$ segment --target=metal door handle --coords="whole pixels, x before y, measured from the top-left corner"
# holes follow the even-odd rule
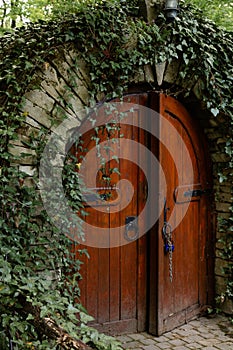
[[[126,225],[124,235],[125,239],[131,242],[136,240],[137,238],[138,240],[139,234],[138,225],[138,221],[136,216],[128,216],[127,218],[126,216],[125,223]]]

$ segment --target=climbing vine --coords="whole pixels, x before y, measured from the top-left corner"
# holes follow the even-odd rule
[[[42,70],[48,62],[52,64],[54,57],[68,47],[76,50],[78,58],[84,60],[89,74],[89,101],[86,108],[94,107],[100,100],[121,97],[128,88],[130,80],[146,65],[151,65],[152,69],[159,63],[176,61],[180,66],[176,84],[163,87],[167,94],[178,96],[188,96],[194,87],[198,85],[198,93],[205,107],[215,116],[220,114],[225,118],[222,127],[226,129],[227,140],[224,151],[229,157],[227,180],[232,183],[233,151],[232,137],[233,116],[232,93],[233,68],[232,59],[233,50],[231,34],[219,29],[212,23],[204,19],[190,7],[182,6],[179,17],[172,23],[167,23],[162,13],[154,23],[148,24],[130,6],[127,1],[101,1],[82,3],[76,14],[49,23],[41,22],[18,29],[11,34],[5,34],[1,39],[0,65],[1,73],[0,90],[1,114],[0,165],[1,185],[0,282],[1,303],[0,308],[0,334],[5,347],[11,342],[15,349],[55,349],[59,342],[36,323],[34,311],[39,310],[40,319],[51,318],[65,331],[99,349],[118,349],[119,345],[108,338],[100,335],[84,323],[89,319],[79,301],[80,294],[78,281],[81,277],[81,258],[75,260],[72,254],[72,242],[54,227],[42,206],[39,194],[38,172],[40,157],[52,128],[58,121],[51,119],[51,127],[31,130],[22,129],[27,116],[23,109],[25,93],[38,83],[34,81],[35,72]],[[223,222],[224,240],[223,255],[229,262],[226,272],[228,279],[226,293],[231,299],[233,294],[232,278],[233,270],[232,256],[233,208],[231,208],[232,216]],[[77,210],[80,204],[79,197],[79,182],[76,183],[77,173],[72,161],[64,175],[75,181],[63,181],[67,186],[71,186],[75,196],[69,198]],[[26,164],[29,156],[32,160],[35,169],[31,177],[21,170],[18,164]],[[20,142],[28,151],[21,154],[14,152],[15,146]],[[74,84],[71,73],[67,87],[72,95]],[[25,306],[30,304],[31,308],[28,313],[23,312]],[[151,82],[151,89],[158,89],[157,83]],[[87,252],[80,249],[80,257]],[[218,175],[223,179],[222,168]]]

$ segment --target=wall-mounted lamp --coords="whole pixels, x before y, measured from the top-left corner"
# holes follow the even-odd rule
[[[179,10],[178,4],[178,0],[166,0],[165,7],[166,15],[166,19],[167,17],[168,21],[173,21],[177,15],[177,14]]]

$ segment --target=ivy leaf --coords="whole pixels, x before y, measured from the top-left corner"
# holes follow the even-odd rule
[[[211,108],[211,113],[216,117],[219,113],[219,109],[217,108]]]
[[[95,319],[91,316],[83,312],[80,312],[80,318],[82,322],[82,323],[87,324],[85,323],[90,322],[94,320]]]
[[[80,313],[78,312],[81,311],[76,308],[71,304],[69,304],[68,307],[68,312],[71,313]]]
[[[227,177],[221,173],[218,174],[219,178],[219,182],[222,183],[227,180]]]
[[[176,48],[177,48],[177,50],[183,51],[183,49],[180,43]]]
[[[189,62],[189,59],[186,53],[184,53],[183,56],[184,61],[187,66]]]
[[[214,60],[213,55],[209,55],[206,60],[207,60],[207,62],[211,65],[209,66],[213,67],[213,64]]]

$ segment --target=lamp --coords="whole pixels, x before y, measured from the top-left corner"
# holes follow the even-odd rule
[[[166,0],[165,7],[166,14],[166,18],[170,21],[173,21],[177,15],[177,13],[179,10],[178,4],[178,0]]]

